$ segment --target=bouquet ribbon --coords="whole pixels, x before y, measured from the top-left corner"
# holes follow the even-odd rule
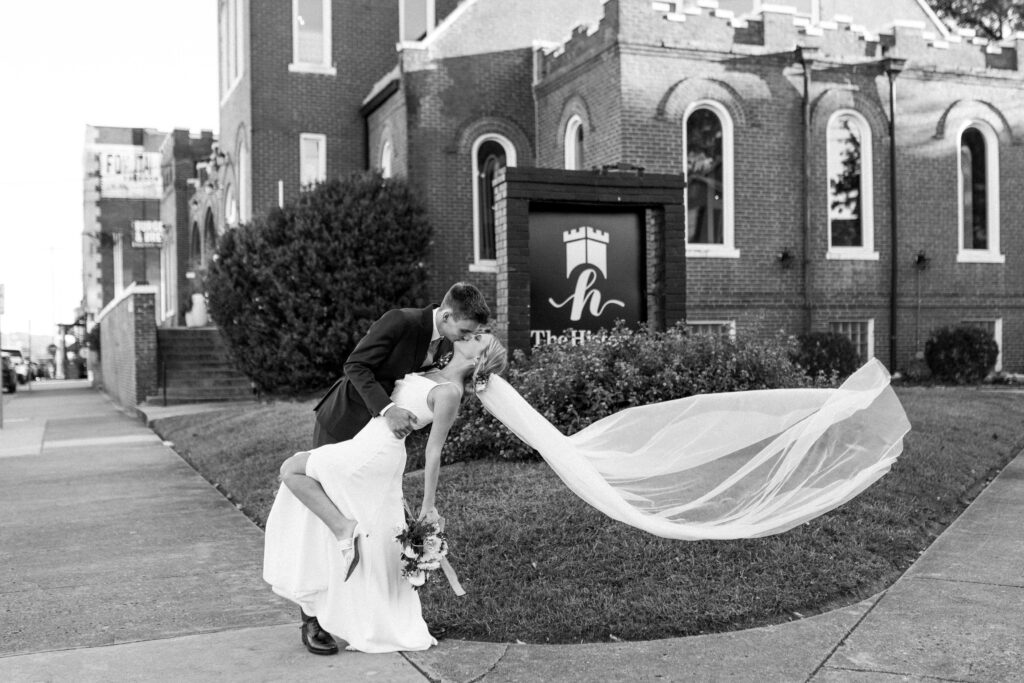
[[[443,573],[454,593],[460,597],[466,595],[466,591],[461,584],[454,569],[446,557],[440,558],[440,567]],[[411,519],[416,519],[412,512],[407,500],[403,499],[403,502],[406,512]],[[438,527],[439,531],[444,531],[445,520],[442,516],[438,521]]]

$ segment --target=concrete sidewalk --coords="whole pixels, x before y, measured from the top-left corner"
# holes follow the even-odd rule
[[[137,420],[81,384],[65,382],[3,397],[5,428],[0,437],[0,681],[212,680],[245,681],[312,679],[411,681],[731,681],[1024,680],[1024,483],[1024,457],[1019,455],[893,587],[862,603],[797,622],[740,632],[646,642],[555,646],[449,641],[426,653],[313,657],[300,646],[294,606],[274,596],[261,581],[262,532]]]

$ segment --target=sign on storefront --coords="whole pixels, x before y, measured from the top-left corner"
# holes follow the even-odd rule
[[[135,220],[132,222],[133,228],[133,234],[132,247],[137,248],[159,248],[163,242],[163,224],[158,220]]]
[[[157,152],[147,152],[143,146],[111,144],[98,144],[90,146],[91,152],[97,155],[100,194],[101,198],[139,198],[160,199],[162,195],[161,155]]]

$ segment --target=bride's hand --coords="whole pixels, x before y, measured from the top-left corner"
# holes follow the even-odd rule
[[[434,524],[438,523],[441,518],[438,511],[437,512],[436,506],[425,511],[421,511],[420,519],[430,524]]]

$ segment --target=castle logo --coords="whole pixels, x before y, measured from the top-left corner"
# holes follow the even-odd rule
[[[607,253],[610,239],[608,233],[589,226],[575,228],[562,232],[566,261],[566,278],[571,281],[573,273],[577,272],[573,294],[560,303],[549,297],[548,302],[554,307],[560,309],[571,304],[570,319],[573,323],[580,321],[586,311],[594,317],[598,317],[610,306],[625,307],[625,302],[615,299],[604,300],[600,291],[597,287],[599,272],[606,280],[608,276]]]

